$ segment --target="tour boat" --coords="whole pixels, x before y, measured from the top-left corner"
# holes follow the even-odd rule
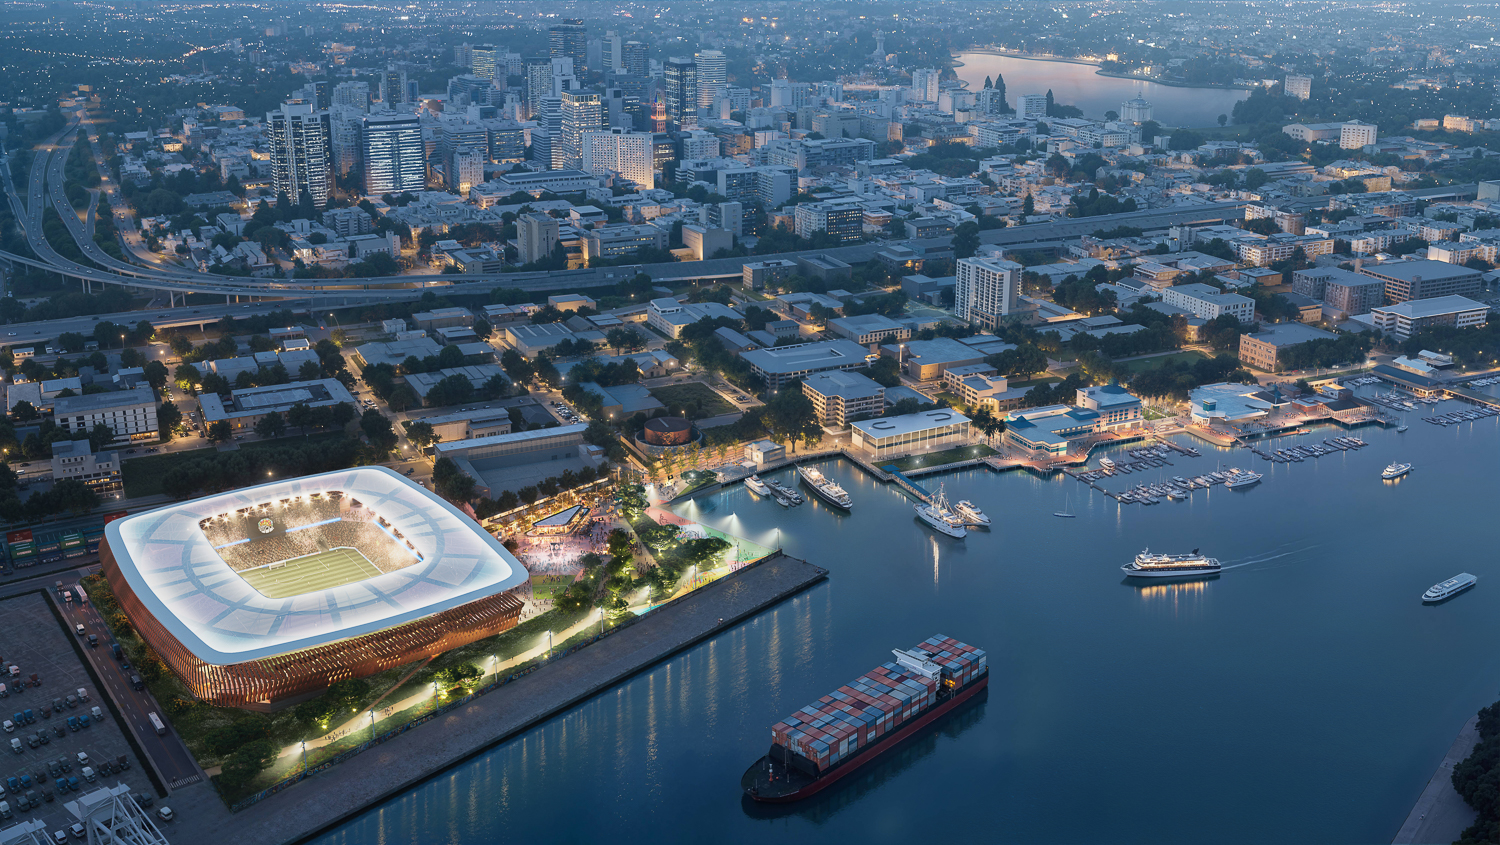
[[[745,480],[745,486],[753,492],[760,496],[768,496],[771,492],[769,487],[757,475],[753,475]]]
[[[1115,467],[1115,463],[1111,458],[1107,457],[1101,457],[1100,462],[1101,467],[1107,470],[1113,470]]]
[[[1391,463],[1382,473],[1383,480],[1393,480],[1401,477],[1410,472],[1413,467],[1411,463]]]
[[[1136,556],[1133,562],[1121,567],[1129,577],[1150,577],[1154,578],[1181,577],[1216,574],[1220,572],[1221,566],[1218,560],[1200,555],[1196,549],[1190,554],[1171,555],[1163,554],[1153,554],[1146,550]]]
[[[826,501],[844,510],[849,510],[852,505],[852,500],[846,491],[815,468],[803,466],[798,468],[799,478],[806,484],[818,495]]]
[[[968,500],[962,500],[956,503],[954,507],[958,515],[969,525],[991,526],[991,520],[983,511]]]
[[[1423,593],[1423,601],[1429,603],[1442,601],[1452,597],[1475,585],[1477,577],[1468,573],[1462,573],[1457,576],[1435,585]]]

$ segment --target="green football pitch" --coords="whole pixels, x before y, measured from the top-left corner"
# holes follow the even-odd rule
[[[238,573],[250,586],[268,598],[284,598],[318,591],[371,578],[382,573],[358,551],[350,548],[340,548],[292,559],[284,562],[242,571]]]

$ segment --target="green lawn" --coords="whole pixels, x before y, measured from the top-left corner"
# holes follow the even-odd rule
[[[209,457],[217,452],[213,447],[177,452],[126,458],[122,465],[122,479],[126,498],[159,494],[163,492],[162,479],[174,468],[201,458]],[[294,435],[277,439],[242,443],[240,448],[246,450],[294,446],[346,437],[343,432],[320,432],[307,435]]]
[[[1203,353],[1196,351],[1183,351],[1174,353],[1116,363],[1116,367],[1130,373],[1134,373],[1158,367],[1167,362],[1193,363],[1206,357]]]
[[[706,418],[735,412],[737,408],[727,401],[715,391],[700,381],[649,388],[649,392],[667,407],[684,406],[691,402],[697,404],[698,412],[694,418]]]
[[[241,571],[237,574],[253,588],[268,598],[277,599],[305,594],[368,579],[380,575],[380,571],[357,550],[341,548],[304,556],[280,563]]]
[[[939,452],[904,457],[893,463],[899,471],[904,472],[995,455],[997,450],[982,444],[977,445],[960,447]],[[877,464],[882,468],[892,463],[883,461]]]

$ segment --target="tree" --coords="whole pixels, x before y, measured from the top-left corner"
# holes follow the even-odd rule
[[[145,356],[135,348],[126,348],[121,351],[120,356],[121,365],[125,367],[142,367],[145,363]]]
[[[956,227],[952,243],[955,257],[959,259],[970,258],[976,254],[980,245],[978,224],[973,221],[965,221]]]
[[[169,370],[162,362],[153,360],[146,363],[143,368],[143,378],[154,390],[159,392],[165,387],[169,379]]]
[[[1218,124],[1222,127],[1226,125],[1229,119],[1227,114],[1219,114],[1217,120]]]
[[[288,410],[286,416],[286,423],[299,428],[299,433],[305,434],[307,427],[312,424],[312,408],[305,402],[296,402]]]
[[[181,411],[171,400],[162,403],[158,410],[158,422],[162,441],[169,441],[174,431],[181,423],[183,416]]]
[[[16,403],[11,410],[11,415],[13,419],[19,422],[27,422],[35,420],[39,418],[40,414],[31,402],[23,400]]]
[[[1028,217],[1035,214],[1035,203],[1033,195],[1029,192],[1023,197],[1022,208],[1022,213],[1023,217]]]
[[[94,451],[97,451],[115,440],[115,434],[113,428],[106,424],[101,422],[94,425],[88,434],[88,439]]]
[[[445,498],[458,503],[466,502],[472,498],[475,481],[472,477],[462,472],[451,458],[443,457],[434,462],[433,475],[434,489]]]
[[[321,369],[319,365],[311,361],[304,361],[299,368],[298,373],[299,380],[306,381],[317,380],[321,374]]]
[[[355,417],[357,413],[354,407],[346,402],[340,402],[332,406],[330,413],[332,424],[341,429],[347,426]]]
[[[286,423],[279,412],[273,411],[263,417],[255,424],[254,429],[259,436],[266,439],[273,439],[281,437],[286,432]]]
[[[407,424],[407,438],[419,451],[439,441],[431,424],[424,421],[417,421]]]
[[[196,392],[196,388],[202,382],[202,376],[199,370],[192,364],[185,363],[178,366],[174,372],[174,380],[181,389],[192,392]]]
[[[208,440],[213,443],[225,443],[230,441],[234,435],[230,423],[226,420],[221,420],[213,423],[208,427]]]
[[[383,454],[388,453],[397,445],[398,439],[389,419],[375,409],[370,409],[365,411],[360,420],[361,429],[364,433],[373,447]]]
[[[79,479],[63,479],[55,483],[50,494],[50,504],[54,512],[66,511],[74,515],[81,515],[93,511],[99,504],[99,498],[96,492]],[[36,493],[31,499],[36,499]]]
[[[270,766],[275,760],[280,748],[269,739],[257,739],[245,744],[228,756],[222,765],[218,780],[221,785],[232,791],[236,791],[245,787],[261,772]]]

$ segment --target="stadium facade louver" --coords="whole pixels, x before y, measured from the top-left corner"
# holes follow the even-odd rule
[[[345,679],[362,677],[456,648],[509,629],[518,623],[523,603],[507,591],[527,581],[526,571],[495,538],[450,504],[387,468],[361,467],[230,491],[109,522],[100,551],[104,572],[127,617],[172,672],[201,700],[223,706],[271,708]],[[355,566],[342,573],[328,561]],[[292,560],[269,560],[291,554]]]

